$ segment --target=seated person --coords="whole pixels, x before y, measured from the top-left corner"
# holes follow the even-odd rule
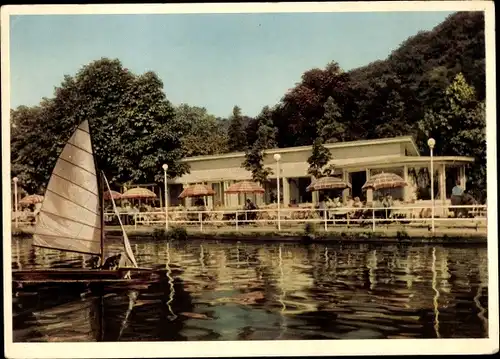
[[[256,206],[250,199],[246,199],[246,204],[245,202],[244,209],[247,210],[254,210],[258,208]]]
[[[205,203],[203,198],[199,197],[195,199],[194,204],[197,208],[197,211],[206,211]],[[202,213],[202,219],[204,220],[208,217],[208,213]]]
[[[248,220],[255,220],[257,213],[253,211],[257,209],[257,207],[250,199],[246,199],[246,204],[245,202],[244,210],[248,211],[252,211],[253,212],[247,212],[246,214],[246,218],[248,218]]]
[[[351,218],[358,219],[362,217],[364,211],[363,210],[364,205],[362,201],[361,202],[360,197],[355,197],[353,202],[352,207],[356,209],[352,211]]]
[[[194,202],[194,206],[197,207],[201,207],[204,209],[198,209],[200,210],[204,210],[205,204],[203,198],[199,197],[200,198],[196,198]]]
[[[335,197],[332,204],[332,207],[337,208],[344,206],[342,204],[342,203],[340,199],[340,197]]]
[[[384,208],[388,208],[386,210],[386,218],[390,217],[391,211],[393,211],[389,208],[393,206],[393,202],[392,197],[390,194],[386,194],[382,201],[382,205]]]
[[[325,216],[325,213],[327,206],[325,199],[324,198],[319,202],[318,207],[319,212],[318,210],[320,216],[323,217]]]
[[[372,207],[375,208],[381,209],[379,208],[383,207],[382,202],[382,201],[381,197],[378,197],[373,199]]]
[[[361,202],[360,197],[355,197],[353,202],[352,207],[357,208],[361,208],[363,207],[363,203]]]
[[[368,203],[368,205],[364,213],[365,217],[366,216],[372,217],[374,212],[376,218],[383,217],[385,217],[385,211],[384,207],[382,203],[382,199],[379,195],[379,197],[373,199],[372,203]]]
[[[386,194],[386,195],[382,200],[382,206],[385,207],[391,207],[393,204],[392,196],[388,194]]]

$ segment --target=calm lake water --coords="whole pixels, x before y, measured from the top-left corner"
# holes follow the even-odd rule
[[[36,292],[28,292],[13,296],[13,319],[14,341],[145,341],[228,340],[411,338],[483,338],[488,336],[487,251],[485,247],[443,246],[418,245],[413,246],[391,245],[378,246],[362,244],[336,245],[265,244],[261,243],[174,242],[169,244],[140,239],[130,240],[140,266],[162,265],[170,269],[169,280],[134,290],[109,290],[101,295],[85,294],[67,286],[37,288]],[[83,267],[84,256],[31,247],[31,239],[14,239],[12,247],[12,268],[59,267]],[[119,242],[111,242],[107,249],[110,254],[119,248]]]

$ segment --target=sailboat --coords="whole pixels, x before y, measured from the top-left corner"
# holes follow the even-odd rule
[[[84,120],[76,129],[60,154],[52,173],[47,187],[33,235],[33,246],[100,257],[100,263],[104,263],[105,249],[103,191],[105,182],[109,191],[109,184],[104,174],[98,175],[88,120]],[[113,199],[113,208],[119,220],[123,235],[123,252],[120,265],[116,270],[85,268],[52,268],[13,270],[13,282],[17,285],[41,283],[90,283],[94,282],[107,283],[132,282],[136,279],[158,275],[158,271],[148,268],[142,268],[138,266]]]

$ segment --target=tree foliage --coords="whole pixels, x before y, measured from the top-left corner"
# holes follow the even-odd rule
[[[317,134],[317,123],[323,116],[325,110],[324,105],[328,98],[332,98],[341,107],[345,99],[346,84],[349,76],[341,70],[337,63],[331,62],[323,69],[316,68],[305,72],[302,77],[301,82],[287,92],[275,109],[272,117],[278,130],[277,140],[280,147],[285,147],[305,145],[310,145]]]
[[[340,108],[332,97],[330,96],[327,100],[324,105],[324,113],[322,118],[318,121],[317,128],[318,137],[319,136],[327,143],[341,142],[345,140],[348,126],[345,122]]]
[[[431,108],[427,111],[424,117],[418,124],[421,134],[421,143],[432,136],[436,141],[435,153],[443,155],[470,156],[474,157],[475,161],[470,168],[467,185],[478,199],[484,199],[486,192],[486,136],[485,109],[484,102],[478,100],[474,88],[467,83],[463,75],[459,73],[445,91],[444,102],[442,106]]]
[[[55,89],[54,98],[43,100],[41,104],[32,108],[21,107],[12,112],[14,130],[11,139],[12,161],[12,173],[20,178],[23,186],[31,192],[40,192],[46,184],[59,153],[77,126],[84,120],[89,120],[98,167],[104,170],[111,183],[131,181],[136,182],[162,181],[163,175],[161,164],[165,163],[169,165],[168,173],[171,177],[181,175],[188,170],[188,166],[177,161],[182,157],[182,136],[189,128],[187,123],[175,117],[173,108],[162,90],[163,84],[156,74],[150,72],[140,75],[135,75],[123,67],[120,61],[103,58],[83,67],[75,76],[65,76],[61,85]]]
[[[299,82],[287,92],[275,108],[272,115],[274,123],[278,130],[278,147],[286,147],[312,144],[317,134],[317,127],[325,112],[325,103],[334,101],[342,115],[342,121],[337,121],[338,125],[345,124],[336,132],[343,133],[343,138],[331,140],[346,141],[407,135],[418,137],[419,133],[417,122],[422,119],[427,109],[442,102],[446,89],[456,75],[462,71],[465,78],[476,90],[477,99],[483,101],[485,96],[485,68],[484,15],[480,12],[461,12],[450,15],[446,20],[431,31],[421,32],[407,40],[387,58],[344,73],[336,63],[332,62],[323,69],[312,69],[305,72]]]
[[[245,134],[245,125],[243,121],[243,117],[241,113],[241,109],[236,105],[233,109],[232,115],[229,120],[228,135],[228,151],[233,152],[244,151],[247,146],[247,140]]]
[[[313,145],[310,171],[319,175],[324,151],[321,146],[325,142],[347,141],[400,136],[413,136],[422,152],[427,150],[427,135],[418,124],[425,118],[428,122],[443,111],[447,112],[449,130],[439,129],[441,142],[446,142],[448,147],[442,154],[469,154],[477,158],[470,179],[470,186],[484,192],[485,186],[485,148],[480,139],[479,132],[484,131],[484,121],[480,123],[484,109],[485,89],[485,59],[484,16],[483,12],[459,12],[449,16],[444,22],[430,31],[423,31],[408,39],[387,58],[344,73],[334,61],[322,69],[314,69],[306,71],[299,82],[285,94],[273,111],[272,118],[278,130],[278,147],[286,147],[302,145]],[[469,118],[455,106],[455,118],[464,117],[463,129],[449,118],[452,108],[450,100],[450,86],[459,73],[475,90],[476,105],[472,102],[460,105],[467,109]]]
[[[252,173],[252,179],[257,182],[262,184],[267,182],[269,174],[273,173],[271,167],[264,167],[264,150],[276,147],[276,135],[277,131],[273,124],[271,116],[272,115],[270,107],[265,106],[257,118],[258,126],[256,134],[256,139],[252,145],[248,147],[245,153],[245,160],[241,166]]]
[[[175,109],[177,120],[188,125],[188,132],[184,134],[182,138],[183,150],[183,155],[188,157],[193,156],[218,154],[227,152],[228,148],[228,138],[222,123],[215,116],[208,114],[205,108],[190,106],[186,104],[182,104]]]
[[[309,164],[308,173],[310,175],[317,179],[331,174],[331,169],[323,170],[330,160],[332,156],[330,151],[324,146],[323,141],[321,137],[317,137],[313,143],[311,156],[307,160]]]
[[[332,97],[329,97],[324,106],[325,108],[323,117],[318,121],[317,128],[317,134],[312,146],[312,152],[307,161],[309,162],[308,174],[317,179],[325,176],[329,176],[333,174],[333,166],[327,166],[332,157],[331,152],[324,146],[324,142],[337,142],[343,140],[345,133],[345,126],[342,121],[342,115],[338,106],[335,102]]]

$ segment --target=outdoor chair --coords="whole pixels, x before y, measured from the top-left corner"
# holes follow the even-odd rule
[[[220,222],[218,222],[223,220],[223,213],[219,212],[212,212],[210,217],[210,221],[215,221],[213,224],[218,227],[219,227],[225,224]]]
[[[290,210],[284,210],[282,211],[281,212],[281,218],[284,219],[292,219],[292,214]]]
[[[148,225],[150,225],[152,221],[154,221],[156,219],[154,215],[147,213],[141,213],[140,216],[143,223],[143,224]]]
[[[256,223],[262,226],[266,225],[266,224],[269,220],[269,213],[266,211],[262,211],[257,213],[257,219],[260,220]]]
[[[277,219],[277,211],[273,210],[269,210],[267,211],[268,219],[268,224],[274,224],[274,223]]]
[[[292,219],[297,220],[303,219],[303,214],[304,212],[302,211],[294,210],[290,213],[292,213]]]
[[[186,213],[181,210],[175,210],[171,215],[169,212],[169,219],[170,219],[174,222],[178,222],[185,221],[187,220],[187,216]]]
[[[343,224],[348,222],[349,217],[349,210],[348,210],[344,208],[343,210],[340,206],[329,211],[329,220],[334,222],[337,221],[342,221]]]
[[[349,218],[355,221],[354,222],[354,223],[358,223],[357,219],[358,220],[362,218],[364,212],[364,208],[362,207],[352,207],[354,208],[350,210],[349,214]]]
[[[316,209],[311,208],[306,214],[306,219],[319,219],[320,217],[319,213],[316,210]]]

